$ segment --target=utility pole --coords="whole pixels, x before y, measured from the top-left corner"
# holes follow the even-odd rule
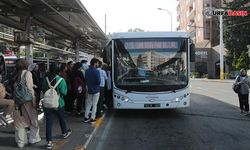
[[[106,13],[105,15],[105,35],[106,33]]]
[[[222,15],[220,15],[220,79],[223,80],[224,80],[224,68],[223,53],[223,22]]]

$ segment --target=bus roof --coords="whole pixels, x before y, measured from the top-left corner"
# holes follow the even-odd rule
[[[113,37],[111,38],[115,39],[119,39],[134,38],[162,38],[167,37],[178,38],[182,37],[183,38],[189,38],[189,35],[187,31],[166,31],[162,32],[123,32],[113,33]]]

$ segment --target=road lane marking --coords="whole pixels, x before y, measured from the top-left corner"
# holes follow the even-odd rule
[[[234,97],[223,94],[209,90],[199,87],[195,87],[201,90],[207,91],[218,94],[222,95],[227,97],[234,98]]]
[[[114,118],[115,110],[114,111],[111,116],[103,132],[99,142],[96,148],[96,150],[102,150],[103,147],[108,134],[111,126],[112,124],[112,122]]]

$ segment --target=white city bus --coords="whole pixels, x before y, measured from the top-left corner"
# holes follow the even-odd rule
[[[111,40],[106,45],[103,52],[103,62],[111,64],[112,82],[113,108],[118,109],[167,109],[189,107],[190,105],[190,94],[189,90],[190,84],[189,78],[190,66],[190,61],[194,61],[194,44],[191,44],[188,32],[184,31],[177,31],[175,32],[136,32],[114,33]]]

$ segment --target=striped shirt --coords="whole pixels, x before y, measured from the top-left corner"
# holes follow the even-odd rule
[[[100,68],[97,68],[97,69],[100,73],[100,78],[101,80],[100,87],[105,87],[105,80],[107,80],[108,79],[105,71]]]

